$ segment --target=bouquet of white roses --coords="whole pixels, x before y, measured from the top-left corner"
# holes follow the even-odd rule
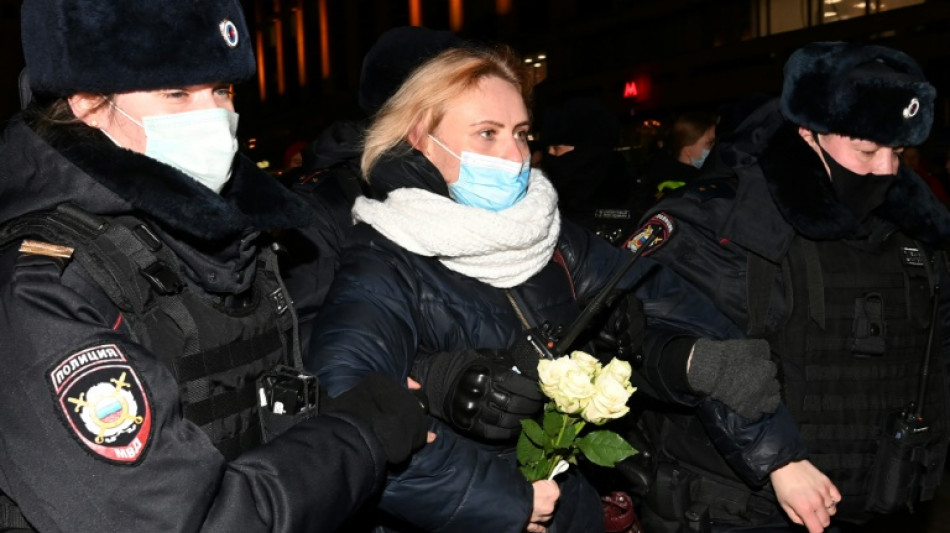
[[[588,423],[599,426],[611,419],[619,418],[629,411],[627,400],[636,389],[630,385],[631,369],[629,363],[615,359],[605,366],[589,354],[576,350],[571,355],[552,360],[540,360],[538,368],[541,389],[552,401],[546,405],[541,423],[528,419],[522,421],[522,431],[517,444],[517,456],[521,471],[530,482],[549,478],[565,469],[570,464],[576,464],[580,454],[595,464],[611,467],[620,461],[637,453],[635,449],[615,432],[607,430],[591,431],[581,435]]]

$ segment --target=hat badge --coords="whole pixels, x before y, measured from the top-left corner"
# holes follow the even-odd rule
[[[916,98],[912,98],[910,102],[907,107],[903,109],[903,118],[908,119],[914,117],[919,112],[920,106],[920,101]]]
[[[220,32],[228,46],[232,48],[237,47],[239,40],[239,34],[236,25],[231,21],[225,18],[219,25]]]

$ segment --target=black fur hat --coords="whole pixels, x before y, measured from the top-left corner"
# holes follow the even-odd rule
[[[783,114],[794,123],[820,133],[835,133],[855,138],[870,140],[884,146],[909,146],[921,144],[928,137],[933,121],[935,90],[925,79],[921,69],[912,58],[900,51],[877,45],[860,45],[841,42],[812,43],[793,53],[785,66],[781,105]]]
[[[364,57],[358,94],[359,105],[366,112],[371,114],[377,112],[383,105],[399,88],[413,70],[427,60],[447,49],[466,46],[466,42],[450,32],[418,27],[405,26],[391,29],[382,34]]]
[[[159,89],[214,82],[240,82],[253,76],[256,69],[251,39],[238,0],[24,0],[21,9],[22,44],[31,86],[34,92],[54,96],[65,96],[81,92],[106,94]]]

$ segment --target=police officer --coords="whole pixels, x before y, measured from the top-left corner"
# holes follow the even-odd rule
[[[641,199],[633,197],[637,185],[634,167],[615,149],[621,134],[619,120],[600,100],[590,97],[576,97],[545,107],[540,128],[540,144],[545,147],[539,165],[554,185],[559,197],[558,207],[563,216],[616,244],[636,229],[637,220],[642,211],[633,212],[630,203]]]
[[[55,531],[333,531],[380,486],[388,464],[402,463],[426,441],[425,416],[417,400],[402,387],[372,375],[349,394],[320,403],[313,379],[301,372],[295,317],[279,276],[267,231],[307,224],[311,211],[237,152],[231,86],[256,72],[251,39],[237,0],[204,0],[27,0],[21,8],[23,45],[33,99],[7,128],[0,146],[0,355],[5,373],[0,402],[0,529]]]
[[[932,497],[941,476],[947,448],[947,382],[943,369],[945,351],[939,339],[948,319],[937,312],[946,298],[947,262],[944,250],[950,240],[950,217],[921,180],[898,157],[903,147],[923,143],[931,129],[935,91],[914,61],[902,52],[880,46],[838,42],[810,44],[790,55],[781,96],[750,113],[733,132],[724,132],[718,163],[679,198],[669,198],[657,205],[678,223],[679,235],[653,256],[701,287],[748,336],[768,340],[779,371],[784,405],[774,414],[753,421],[728,412],[701,420],[660,410],[647,414],[661,461],[660,478],[646,502],[645,527],[651,531],[674,531],[682,527],[712,525],[714,531],[743,526],[802,524],[815,533],[835,522],[842,530],[871,520],[876,514],[908,509]],[[686,370],[686,365],[666,365],[668,381],[689,389],[699,383],[716,384],[730,374],[728,361],[720,369]]]

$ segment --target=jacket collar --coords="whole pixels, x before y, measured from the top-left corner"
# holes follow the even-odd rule
[[[253,162],[242,155],[236,156],[230,181],[220,195],[215,193],[176,169],[145,156],[116,146],[103,135],[84,136],[72,134],[68,129],[61,134],[49,136],[46,140],[53,149],[91,178],[123,200],[135,211],[141,212],[173,234],[199,241],[219,241],[233,239],[252,230],[272,230],[303,226],[311,221],[312,213],[304,202],[274,179],[257,169]]]
[[[384,200],[391,191],[402,188],[413,188],[422,189],[445,197],[449,196],[448,187],[439,170],[428,160],[423,153],[413,148],[407,143],[402,143],[381,157],[372,171],[369,182],[373,198]]]
[[[778,106],[773,101],[753,113],[721,146],[722,158],[739,177],[736,202],[742,204],[727,221],[722,234],[772,260],[783,256],[795,232],[813,240],[832,240],[861,237],[863,230],[862,225],[836,197],[820,158],[799,136],[795,125],[787,121],[778,110]],[[889,190],[883,204],[872,212],[912,237],[928,244],[945,246],[950,244],[950,213],[936,198],[919,176],[903,164],[899,166],[898,179]]]

